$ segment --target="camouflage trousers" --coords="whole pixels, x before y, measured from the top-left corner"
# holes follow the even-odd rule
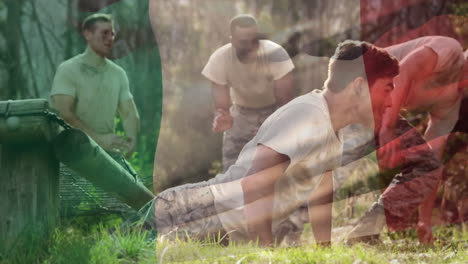
[[[156,225],[158,232],[161,236],[172,240],[177,237],[181,239],[186,238],[201,240],[224,235],[224,230],[215,210],[214,201],[214,197],[208,184],[202,182],[197,184],[188,184],[175,187],[166,190],[157,195],[154,199],[154,209]]]
[[[223,137],[222,160],[224,172],[237,161],[238,156],[245,144],[249,142],[256,134],[261,124],[277,109],[276,105],[274,105],[258,109],[248,108],[242,107],[234,104],[230,109],[231,116],[233,117],[233,127],[225,132]]]
[[[188,238],[197,240],[225,238],[226,232],[217,214],[214,203],[214,197],[211,191],[210,186],[207,182],[202,182],[193,184],[187,184],[171,188],[164,191],[157,195],[154,199],[154,219],[158,233],[164,239],[174,240],[176,237],[180,239]],[[304,215],[302,211],[296,210],[290,217],[282,222],[275,230],[273,235],[278,243],[286,239],[290,244],[298,242],[303,229]]]

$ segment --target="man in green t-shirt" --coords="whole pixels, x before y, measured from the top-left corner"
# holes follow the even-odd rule
[[[64,62],[58,67],[53,83],[51,93],[52,104],[59,112],[61,117],[72,126],[83,131],[96,141],[102,148],[111,153],[125,154],[129,158],[134,151],[139,127],[139,116],[132,95],[129,90],[129,83],[125,71],[119,66],[107,58],[111,53],[114,37],[114,30],[112,18],[106,14],[94,14],[85,19],[82,25],[82,33],[87,43],[87,47],[84,52]],[[114,133],[115,126],[114,119],[117,111],[122,119],[126,137],[124,139]]]

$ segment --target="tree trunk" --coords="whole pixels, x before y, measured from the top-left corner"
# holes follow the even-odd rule
[[[5,98],[0,98],[1,99],[17,99],[23,97],[28,97],[24,75],[21,66],[20,48],[21,38],[20,34],[21,30],[21,13],[23,4],[23,0],[6,0],[5,3],[8,10],[5,29],[5,33],[7,45],[7,53],[5,62],[9,78],[7,84],[7,92]]]

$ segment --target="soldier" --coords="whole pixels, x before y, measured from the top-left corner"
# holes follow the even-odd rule
[[[427,128],[424,134],[425,139],[431,146],[436,157],[441,161],[447,139],[451,132],[462,123],[459,114],[464,97],[466,84],[460,82],[467,65],[461,45],[454,39],[441,36],[430,36],[419,38],[385,48],[388,52],[398,58],[400,65],[400,75],[395,80],[394,104],[387,114],[385,121],[385,127],[379,137],[380,144],[385,144],[392,141],[397,149],[401,143],[396,140],[396,124],[401,110],[425,112],[429,114],[429,120]],[[385,215],[390,228],[394,230],[403,229],[402,218],[412,214],[420,205],[418,228],[419,242],[428,243],[433,240],[431,225],[432,210],[438,185],[441,179],[442,170],[438,169],[438,173],[433,173],[424,177],[425,181],[414,185],[414,175],[404,173],[396,176],[392,183],[382,195],[378,203],[373,205],[348,236],[350,241],[365,241],[375,238],[385,225]],[[390,162],[385,164],[379,159],[381,167],[395,167],[402,155],[392,155]]]
[[[294,67],[292,62],[284,49],[272,41],[259,39],[256,19],[249,15],[238,15],[230,21],[231,43],[225,45],[215,51],[201,73],[212,83],[212,96],[215,108],[213,127],[213,132],[224,132],[222,154],[224,172],[235,162],[243,146],[256,134],[258,129],[265,119],[279,107],[290,101],[293,97],[293,78],[291,72]]]
[[[136,174],[122,156],[130,157],[134,151],[137,141],[137,135],[139,127],[139,115],[132,94],[130,93],[127,75],[122,68],[107,58],[111,53],[115,35],[113,23],[111,16],[106,14],[93,14],[85,19],[82,24],[82,33],[87,43],[87,47],[84,52],[60,64],[55,75],[50,94],[53,106],[59,111],[61,117],[72,126],[83,131],[92,138],[104,149],[110,153],[113,157],[136,177]],[[114,133],[115,125],[115,115],[119,112],[126,135],[125,139]]]

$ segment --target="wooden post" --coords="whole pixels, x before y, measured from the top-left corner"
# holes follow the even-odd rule
[[[0,102],[0,219],[0,254],[6,254],[12,249],[30,242],[32,237],[43,239],[47,237],[56,225],[58,215],[59,197],[58,181],[59,163],[54,155],[50,141],[59,131],[59,127],[56,123],[52,122],[44,115],[44,111],[48,110],[48,102],[42,99]]]

